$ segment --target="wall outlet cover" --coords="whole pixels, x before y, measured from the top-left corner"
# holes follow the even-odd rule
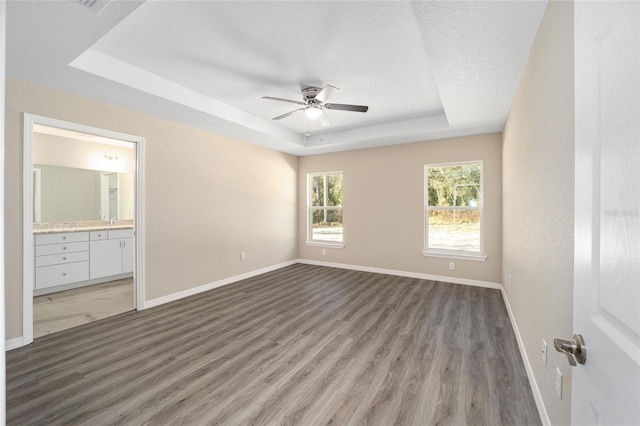
[[[556,369],[556,391],[558,395],[559,399],[563,400],[562,399],[562,374],[559,368],[557,366]]]

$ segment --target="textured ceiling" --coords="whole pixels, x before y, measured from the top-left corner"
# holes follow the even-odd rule
[[[153,1],[142,2],[110,1],[98,14],[75,2],[9,2],[7,9],[7,75],[112,103],[293,154],[300,155],[418,141],[501,130],[547,3],[538,1],[490,2],[358,2],[292,1],[283,2]],[[369,105],[367,114],[328,110],[332,125],[321,130],[319,124],[299,113],[275,122],[270,118],[295,109],[296,105],[263,100],[264,95],[300,100],[302,87],[332,84],[342,89],[330,102]]]

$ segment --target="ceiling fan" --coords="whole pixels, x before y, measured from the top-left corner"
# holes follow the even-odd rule
[[[368,106],[341,104],[325,103],[331,96],[340,91],[336,86],[327,85],[322,89],[315,87],[307,87],[302,90],[302,95],[303,101],[298,101],[268,96],[262,96],[263,99],[292,103],[303,106],[295,110],[273,118],[273,120],[279,120],[294,114],[299,111],[304,111],[306,117],[313,119],[320,119],[321,126],[325,127],[331,124],[331,123],[324,110],[325,109],[360,112],[364,113],[368,111]]]

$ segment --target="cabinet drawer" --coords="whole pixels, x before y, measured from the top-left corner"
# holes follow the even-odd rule
[[[35,263],[36,267],[46,266],[82,261],[89,261],[89,251],[81,251],[79,252],[74,252],[61,254],[57,254],[41,256],[37,256],[35,259]]]
[[[43,245],[63,243],[67,243],[83,241],[89,241],[89,232],[72,232],[70,233],[40,234],[35,236],[35,246]]]
[[[98,231],[91,231],[90,234],[90,240],[92,241],[99,240],[103,240],[108,238],[108,231],[106,230],[102,230]]]
[[[109,239],[130,238],[134,237],[134,230],[132,229],[124,229],[120,230],[110,230],[108,231]]]
[[[53,244],[37,246],[35,248],[36,256],[69,253],[73,252],[86,251],[89,249],[89,241],[85,242],[75,242],[63,244]]]
[[[39,289],[57,286],[80,281],[84,281],[89,279],[89,262],[87,261],[58,265],[46,266],[36,268],[35,287]]]

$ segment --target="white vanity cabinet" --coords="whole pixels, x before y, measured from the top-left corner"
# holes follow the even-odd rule
[[[133,229],[126,229],[122,230],[112,230],[94,231],[90,232],[90,279],[93,279],[116,275],[119,275],[133,272],[133,245],[134,247]]]
[[[60,233],[36,235],[34,240],[35,254],[35,279],[34,286],[36,290],[89,280],[89,232],[70,232],[68,233]]]

